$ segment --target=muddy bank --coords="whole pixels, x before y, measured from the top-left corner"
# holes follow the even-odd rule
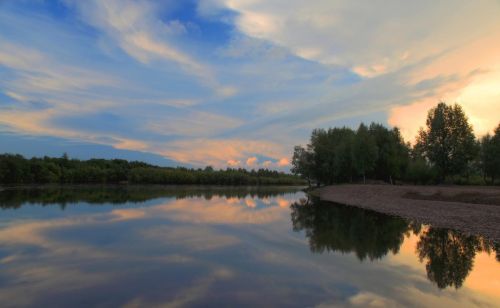
[[[384,213],[394,215],[439,227],[456,229],[467,233],[485,236],[500,243],[500,187],[468,187],[414,186],[368,185],[338,185],[330,186],[319,189],[319,195],[322,200],[336,202],[373,210]]]

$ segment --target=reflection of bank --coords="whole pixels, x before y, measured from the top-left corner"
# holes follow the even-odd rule
[[[312,199],[304,199],[291,205],[293,227],[296,232],[304,230],[309,242],[310,250],[315,253],[334,252],[348,253],[352,252],[362,261],[368,258],[371,261],[382,258],[390,252],[397,254],[406,236],[412,232],[419,237],[416,249],[421,262],[426,262],[427,278],[441,288],[452,286],[456,288],[461,287],[465,279],[472,269],[476,253],[483,251],[489,252],[496,251],[497,258],[500,262],[500,246],[477,236],[465,235],[456,231],[429,227],[424,229],[419,225],[408,222],[404,219],[345,205],[320,202],[317,198]]]
[[[92,204],[97,204],[110,203],[116,205],[127,203],[140,203],[155,199],[164,198],[173,198],[177,199],[194,198],[202,198],[206,200],[210,200],[215,197],[222,197],[229,200],[254,199],[268,199],[293,193],[300,191],[303,187],[293,186],[193,186],[189,185],[181,186],[149,185],[150,186],[138,185],[67,185],[57,186],[53,185],[49,186],[27,187],[6,189],[0,191],[0,208],[18,208],[27,203],[45,205],[57,204],[64,209],[68,204],[73,203],[84,202]]]

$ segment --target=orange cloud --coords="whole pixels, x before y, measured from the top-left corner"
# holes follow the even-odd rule
[[[442,95],[442,97],[432,97],[403,106],[393,107],[389,112],[388,124],[399,127],[404,138],[408,141],[413,142],[420,127],[424,127],[429,108],[433,108],[438,102],[442,100],[448,103],[459,103],[463,108],[469,119],[469,123],[473,126],[474,131],[477,136],[481,136],[492,131],[499,124],[500,104],[500,69],[479,77],[458,91]]]
[[[152,152],[160,153],[183,163],[189,163],[197,165],[205,165],[209,164],[216,167],[235,166],[240,164],[256,154],[272,157],[283,157],[290,150],[286,146],[272,142],[263,140],[226,139],[211,139],[201,139],[182,140],[169,143],[165,148],[156,149]]]
[[[242,163],[238,160],[228,160],[227,163],[228,166],[233,167],[239,166]]]
[[[258,158],[254,156],[255,157],[249,157],[246,162],[247,165],[250,166],[255,166],[258,162]]]
[[[119,138],[118,139],[117,137],[118,141],[114,146],[115,148],[120,149],[139,150],[147,150],[149,146],[145,143],[141,141],[129,139]]]
[[[289,160],[286,158],[282,158],[278,161],[277,165],[278,163],[278,166],[282,167],[287,166],[290,164]]]
[[[401,131],[403,138],[407,141],[414,142],[419,129],[421,127],[425,126],[425,121],[427,114],[428,110],[433,107],[438,103],[433,100],[428,100],[426,101],[416,102],[409,105],[403,106],[398,106],[391,109],[389,114],[388,123],[392,126],[397,126]]]
[[[401,128],[402,133],[406,140],[413,141],[420,126],[424,126],[428,110],[434,106],[440,101],[445,101],[449,103],[458,103],[462,105],[477,135],[480,136],[491,130],[498,125],[500,110],[500,42],[497,29],[490,29],[492,34],[480,37],[454,49],[443,56],[437,58],[426,65],[420,66],[411,72],[406,83],[416,85],[420,82],[424,82],[436,78],[449,78],[446,82],[429,93],[416,93],[423,98],[414,101],[404,106],[396,106],[390,109],[388,123]]]

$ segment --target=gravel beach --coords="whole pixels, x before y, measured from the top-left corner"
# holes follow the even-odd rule
[[[338,185],[319,188],[319,195],[322,200],[345,204],[398,216],[439,227],[456,229],[471,234],[481,235],[500,243],[500,187],[441,186],[404,186],[382,185],[357,185]]]

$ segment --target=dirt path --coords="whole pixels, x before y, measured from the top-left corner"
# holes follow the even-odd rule
[[[451,228],[472,234],[482,235],[500,243],[500,187],[452,187],[430,186],[402,186],[380,185],[337,185],[320,188],[319,193],[321,200],[329,201],[351,205],[426,223],[438,227]]]

